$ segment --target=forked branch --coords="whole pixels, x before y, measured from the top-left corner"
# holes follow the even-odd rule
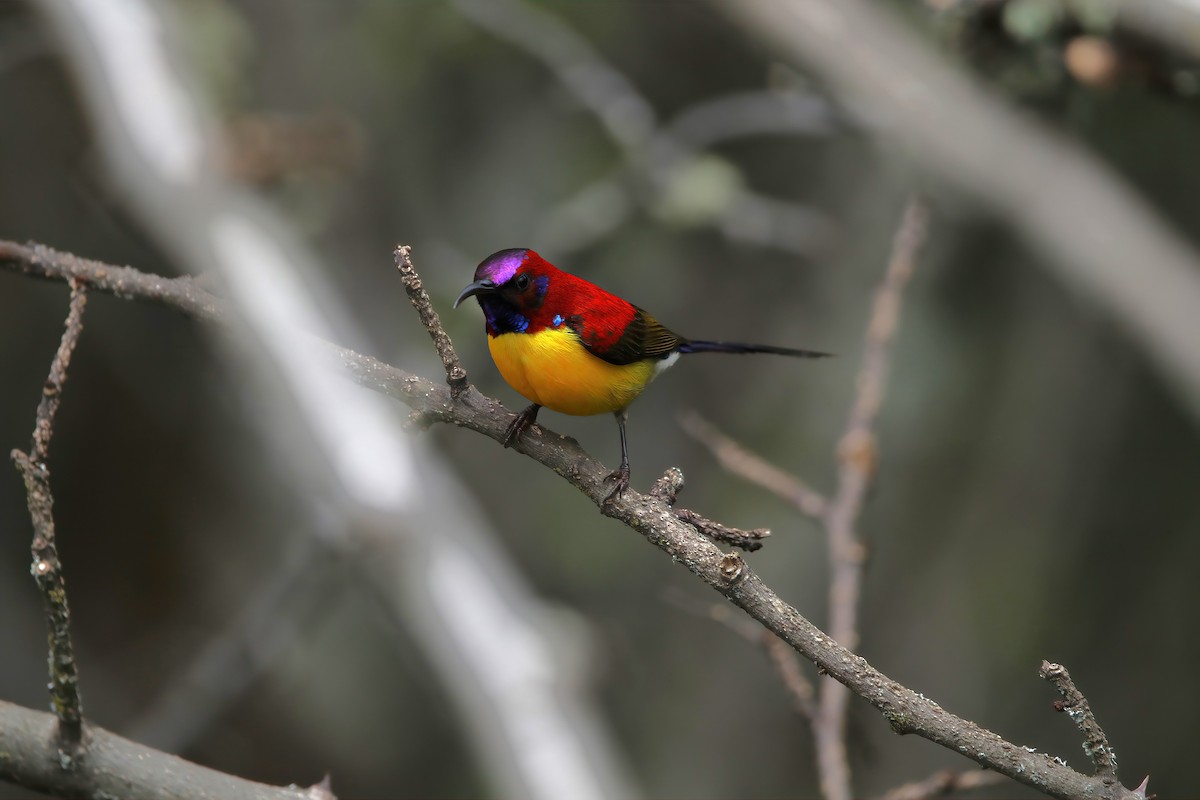
[[[896,733],[914,733],[960,753],[982,765],[1056,797],[1101,800],[1142,800],[1112,779],[1083,775],[1047,756],[1013,744],[974,723],[951,714],[927,698],[891,680],[860,657],[835,642],[772,591],[737,553],[724,553],[690,525],[680,520],[663,498],[629,491],[612,503],[604,503],[609,488],[603,480],[610,470],[582,450],[576,442],[542,427],[542,436],[523,437],[514,448],[556,472],[590,499],[605,514],[625,523],[751,616],[832,677],[880,710]],[[469,386],[456,399],[449,388],[333,344],[305,339],[361,385],[399,399],[433,421],[457,425],[501,441],[515,414]],[[0,267],[55,280],[76,276],[95,290],[114,291],[103,272],[112,268],[50,251],[0,241]],[[212,320],[222,314],[222,302],[190,283],[178,285],[188,294],[177,298],[163,289],[164,278],[127,271],[120,292],[124,296],[150,300],[194,315],[197,302],[214,312],[203,315]],[[683,476],[674,469],[663,479],[677,489]]]
[[[65,768],[71,767],[83,743],[82,707],[78,686],[78,673],[70,632],[70,615],[62,567],[58,556],[49,470],[47,464],[55,417],[60,404],[69,365],[83,328],[82,318],[87,299],[85,284],[71,279],[71,299],[64,332],[50,368],[36,413],[32,442],[29,454],[14,448],[11,456],[24,481],[33,530],[31,571],[42,594],[49,630],[49,686],[52,707],[57,718],[56,735],[60,763]]]

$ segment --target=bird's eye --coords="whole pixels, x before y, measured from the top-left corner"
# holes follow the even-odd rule
[[[530,274],[524,273],[517,276],[515,280],[515,285],[518,290],[523,291],[529,287],[531,281]]]

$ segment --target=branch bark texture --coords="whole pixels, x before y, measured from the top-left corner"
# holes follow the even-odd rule
[[[149,749],[89,724],[87,749],[70,770],[63,770],[55,740],[55,716],[0,701],[0,778],[56,797],[107,800],[115,798],[139,798],[146,800],[334,800],[327,785],[320,784],[308,788],[271,786],[242,779],[186,761],[172,755]]]
[[[83,315],[87,298],[85,284],[75,279],[69,281],[71,288],[71,299],[64,332],[50,368],[37,409],[30,453],[13,450],[11,456],[23,478],[33,530],[31,571],[42,594],[48,625],[48,662],[51,703],[58,721],[55,733],[61,768],[70,769],[82,745],[83,731],[82,703],[78,686],[79,677],[70,632],[70,614],[62,565],[58,555],[49,470],[47,464],[55,417],[60,403],[70,361],[83,329]]]
[[[1066,667],[1060,664],[1043,661],[1039,674],[1054,686],[1063,698],[1055,704],[1056,710],[1065,712],[1075,724],[1084,738],[1083,749],[1099,775],[1116,778],[1117,772],[1116,756],[1103,730],[1097,721],[1086,698],[1074,683]]]
[[[679,517],[664,498],[682,486],[682,473],[671,469],[659,482],[671,485],[649,496],[630,490],[608,504],[607,468],[570,439],[539,426],[512,446],[555,472],[590,499],[606,515],[622,521],[766,627],[826,673],[869,702],[882,713],[897,734],[916,734],[957,752],[986,767],[1059,798],[1143,800],[1112,779],[1082,775],[1043,753],[1031,752],[970,721],[955,716],[922,695],[895,682],[817,628],[762,581],[738,553],[725,553]],[[311,342],[360,385],[398,399],[433,420],[473,430],[501,443],[515,414],[470,386],[455,400],[448,385],[437,384],[364,355],[324,342]],[[65,256],[48,249],[0,241],[0,267],[53,280],[79,279],[94,289],[110,292],[112,267]],[[222,302],[188,281],[168,282],[158,276],[122,271],[122,294],[211,319],[222,317]],[[98,271],[95,282],[88,275]]]

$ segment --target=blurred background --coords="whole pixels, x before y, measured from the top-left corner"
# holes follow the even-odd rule
[[[859,526],[871,549],[862,601],[862,654],[881,670],[963,717],[1088,770],[1076,732],[1036,673],[1042,658],[1066,663],[1111,737],[1127,785],[1149,773],[1152,792],[1186,794],[1199,727],[1200,414],[1148,340],[978,199],[989,191],[935,177],[889,140],[889,121],[851,103],[713,5],[697,2],[170,0],[104,4],[0,1],[0,235],[168,276],[210,270],[215,290],[267,323],[279,275],[248,285],[195,241],[213,215],[232,208],[279,248],[318,333],[437,381],[441,369],[392,266],[391,247],[406,242],[474,383],[515,410],[525,405],[491,366],[478,309],[449,307],[481,258],[500,248],[527,247],[647,309],[682,335],[832,350],[833,361],[700,358],[668,371],[632,409],[629,431],[635,489],[676,464],[688,476],[681,503],[724,523],[775,532],[749,562],[775,590],[820,626],[827,618],[824,533],[786,503],[725,473],[678,422],[694,409],[733,438],[823,491],[831,491],[871,301],[907,194],[921,188],[934,207],[930,242],[906,297],[887,401],[879,421],[881,471]],[[420,491],[359,497],[311,427],[329,408],[290,398],[275,344],[254,321],[231,339],[163,308],[93,295],[50,454],[87,718],[117,733],[262,782],[311,784],[328,772],[340,797],[814,797],[812,738],[760,648],[707,617],[718,596],[537,464],[465,430],[437,427],[415,438],[396,433],[408,409],[370,397],[366,440],[394,442],[381,459]],[[1037,119],[1141,197],[1178,236],[1200,245],[1200,70],[1193,53],[1100,12],[1111,3],[899,1],[877,5],[998,104]],[[67,307],[66,287],[0,271],[0,444],[24,448]],[[30,528],[20,478],[14,470],[0,484],[0,698],[45,709],[45,635],[39,595],[29,575]],[[916,737],[896,738],[866,702],[852,701],[849,744],[857,794],[868,796],[968,761]],[[542,417],[612,465],[620,452],[613,420]],[[174,185],[161,180],[147,151],[194,146],[199,157]],[[194,127],[120,133],[182,90],[179,115]],[[440,547],[474,559],[446,585],[431,579]],[[157,84],[139,43],[149,30],[171,71]],[[1012,783],[979,796],[1035,796]],[[122,101],[122,73],[145,81]],[[126,59],[130,74],[96,68]]]

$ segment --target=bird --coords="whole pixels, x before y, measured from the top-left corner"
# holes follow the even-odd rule
[[[819,358],[831,355],[820,351],[755,344],[689,339],[674,333],[641,308],[580,277],[559,269],[530,248],[512,248],[494,252],[477,265],[473,281],[461,291],[452,308],[475,296],[483,312],[490,354],[502,377],[512,388],[531,402],[506,429],[503,446],[511,447],[534,422],[543,407],[569,415],[586,416],[612,412],[620,430],[621,466],[606,477],[613,487],[603,502],[610,503],[622,495],[631,480],[626,429],[629,406],[658,375],[676,363],[680,356],[696,353],[764,353],[803,358]]]

